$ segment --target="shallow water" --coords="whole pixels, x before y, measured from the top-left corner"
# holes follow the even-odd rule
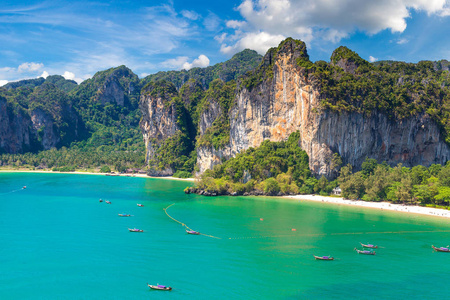
[[[183,188],[192,183],[158,179],[56,174],[0,173],[0,299],[263,299],[368,299],[376,297],[386,299],[430,299],[447,298],[450,291],[450,253],[435,253],[430,245],[443,246],[450,244],[450,220],[321,203],[260,197],[217,197],[213,198],[183,194]],[[358,255],[353,249],[359,246],[359,242],[381,245],[375,256]],[[168,217],[163,209],[172,204],[166,211],[170,216],[196,230],[213,237],[187,235],[181,225]],[[147,283],[171,285],[175,289],[170,292],[148,290]],[[332,255],[336,261],[315,261],[312,255]],[[144,228],[144,233],[129,233],[127,228]],[[133,214],[128,218],[118,217],[119,213]],[[110,200],[112,204],[100,203],[99,198]]]

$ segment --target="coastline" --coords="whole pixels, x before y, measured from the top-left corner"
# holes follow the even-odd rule
[[[0,173],[42,173],[63,174],[67,174],[88,175],[92,175],[107,176],[106,173],[90,172],[83,172],[79,171],[69,172],[56,172],[49,170],[50,171],[38,170],[13,170],[2,169],[4,170],[0,170]],[[149,175],[143,174],[115,174],[111,175],[108,175],[113,177],[117,176],[126,177],[135,177],[144,178],[161,179],[176,180],[185,181],[195,181],[195,178],[179,178],[171,176],[163,177],[147,176]]]
[[[337,205],[344,205],[362,207],[375,209],[392,211],[413,214],[427,215],[429,216],[445,218],[450,218],[450,210],[441,209],[428,207],[417,206],[413,205],[409,206],[398,204],[393,204],[389,202],[369,202],[358,200],[345,200],[340,197],[329,197],[317,195],[294,195],[292,196],[284,196],[281,198],[289,198],[295,200],[313,201],[316,202],[329,203]]]

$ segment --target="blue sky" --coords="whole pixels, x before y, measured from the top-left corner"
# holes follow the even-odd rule
[[[133,70],[141,78],[161,70],[176,70],[203,67],[227,60],[235,53],[246,48],[254,49],[263,55],[269,47],[275,46],[288,36],[306,41],[311,60],[329,60],[333,50],[341,45],[347,46],[368,60],[398,60],[410,62],[445,59],[450,60],[450,0],[247,0],[183,1],[179,0],[165,1],[76,1],[54,0],[40,1],[2,0],[0,4],[0,85],[21,79],[58,74],[79,82],[92,76],[98,71],[124,64]]]

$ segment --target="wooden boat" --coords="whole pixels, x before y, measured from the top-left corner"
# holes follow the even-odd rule
[[[450,249],[448,247],[450,246],[444,247],[436,247],[432,245],[432,247],[435,251],[440,252],[450,252]]]
[[[129,217],[132,215],[128,214],[118,214],[118,216],[123,217]]]
[[[110,204],[111,204],[111,201],[106,200],[105,203]]]
[[[316,260],[334,260],[334,258],[330,256],[317,256],[313,255]]]
[[[144,206],[143,204],[139,204],[138,202],[137,206],[141,207],[145,207]]]
[[[374,249],[378,248],[378,246],[370,244],[366,244],[360,243],[362,247],[366,248],[370,248]]]
[[[355,248],[354,250],[358,251],[357,252],[357,253],[367,255],[375,255],[376,253],[375,251],[363,250],[359,250]]]
[[[131,232],[144,232],[144,230],[135,228],[131,229],[129,228],[127,229]]]
[[[156,284],[158,285],[151,285],[147,283],[148,287],[155,290],[160,290],[171,291],[172,289],[171,287],[167,287],[162,285]]]
[[[191,230],[187,230],[185,231],[189,234],[196,235],[200,235],[200,232],[195,231]]]

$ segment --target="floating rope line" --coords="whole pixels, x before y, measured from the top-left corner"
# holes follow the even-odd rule
[[[176,204],[174,203],[163,209],[168,217],[172,219],[174,221],[180,224],[184,227],[190,231],[195,231],[186,225],[186,224],[179,221],[174,218],[168,214],[167,209],[172,206]],[[199,234],[201,235],[213,238],[220,239],[222,238],[218,237],[201,233]]]

